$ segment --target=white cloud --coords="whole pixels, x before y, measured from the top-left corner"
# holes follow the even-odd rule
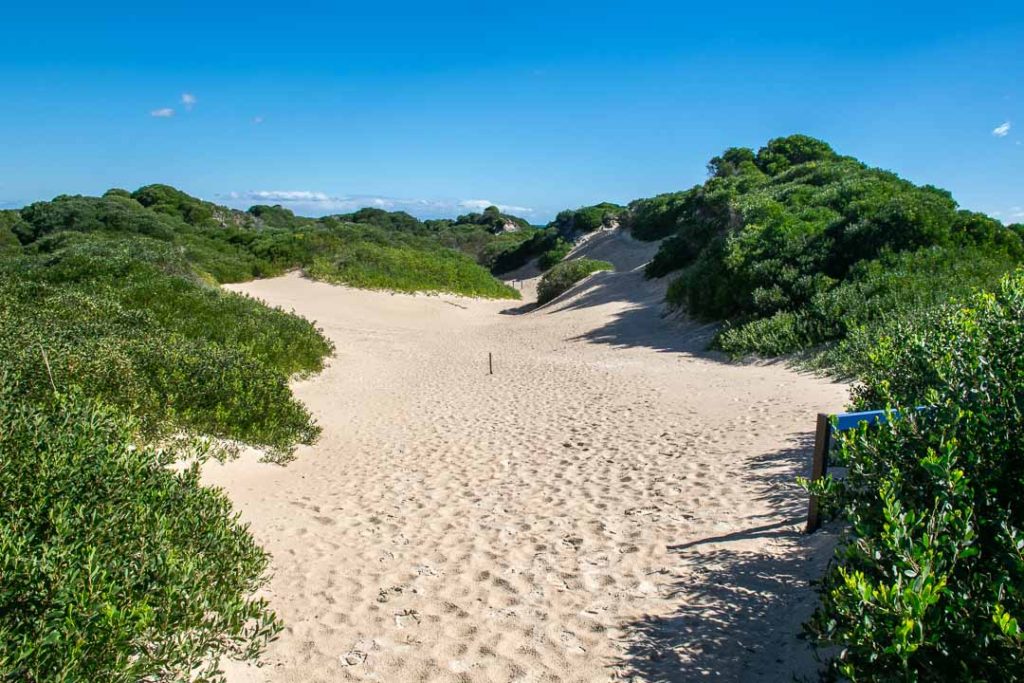
[[[999,137],[1006,137],[1011,129],[1011,124],[1008,120],[992,130],[992,135]]]
[[[463,200],[459,202],[458,206],[462,208],[469,209],[475,211],[481,211],[490,206],[496,206],[502,213],[533,213],[532,209],[528,207],[500,204],[484,199],[478,199],[474,200]]]
[[[264,122],[264,118],[261,116],[256,116],[252,119],[252,123],[256,125],[262,124]]]
[[[163,118],[168,118],[173,117],[175,113],[174,109],[170,108],[160,108],[151,111],[150,114],[152,117]]]
[[[325,202],[331,200],[327,194],[321,192],[303,191],[250,191],[242,194],[232,193],[234,198],[242,198],[263,201],[290,202]]]
[[[241,208],[248,208],[246,203],[274,203],[287,204],[298,212],[307,211],[313,214],[344,213],[367,207],[377,208],[392,211],[406,211],[420,217],[452,217],[466,210],[479,210],[495,204],[485,200],[438,200],[399,198],[368,195],[348,195],[334,196],[323,192],[304,190],[252,190],[243,192],[233,192],[220,196]],[[526,207],[499,205],[500,211],[521,214],[532,214],[533,210]]]
[[[460,207],[473,210],[482,210],[495,204],[489,200],[485,200],[479,199],[477,200],[463,200],[458,203]]]
[[[185,106],[186,111],[190,111],[194,107],[197,102],[196,96],[190,93],[183,93],[181,96],[181,103]]]

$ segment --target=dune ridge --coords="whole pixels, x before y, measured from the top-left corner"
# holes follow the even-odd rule
[[[846,387],[774,364],[736,365],[703,350],[709,329],[662,315],[663,283],[642,280],[642,267],[657,246],[635,241],[618,230],[606,230],[577,247],[573,254],[612,261],[618,272],[594,274],[542,308],[448,296],[391,295],[307,281],[297,274],[230,287],[315,319],[337,346],[337,355],[322,374],[295,384],[295,391],[324,427],[322,440],[285,468],[259,462],[255,452],[206,470],[207,481],[225,488],[274,560],[268,599],[288,625],[261,667],[229,667],[230,681],[592,681],[781,680],[814,670],[814,660],[796,633],[815,601],[807,582],[819,575],[828,557],[829,537],[799,535],[806,500],[792,479],[807,468],[814,413],[844,405]],[[528,268],[508,280],[518,280],[527,303],[535,291],[536,273]],[[487,353],[494,357],[494,375],[488,375]]]

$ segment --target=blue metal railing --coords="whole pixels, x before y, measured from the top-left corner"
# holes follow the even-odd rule
[[[890,414],[894,420],[900,418],[900,412],[896,410],[888,411],[876,410],[833,414],[818,413],[817,425],[811,477],[812,482],[824,477],[829,467],[829,454],[833,434],[858,428],[863,422],[873,427],[888,423]],[[818,498],[812,495],[809,502],[806,531],[810,533],[820,527],[820,511]],[[925,407],[916,407],[917,411],[925,410]]]

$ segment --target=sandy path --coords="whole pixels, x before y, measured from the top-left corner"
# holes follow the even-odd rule
[[[845,388],[776,366],[736,366],[699,352],[707,331],[659,318],[659,285],[644,282],[635,268],[651,249],[611,233],[593,240],[580,251],[616,259],[623,272],[598,275],[542,309],[520,315],[500,314],[518,304],[439,297],[393,295],[328,286],[292,276],[250,283],[237,288],[317,320],[339,349],[326,372],[295,387],[325,428],[322,440],[285,468],[258,463],[251,454],[207,472],[209,481],[226,488],[275,562],[268,597],[288,626],[260,668],[229,667],[231,681],[586,681],[787,680],[794,669],[806,671],[811,659],[794,633],[814,602],[806,583],[819,573],[827,554],[796,533],[806,504],[791,478],[805,467],[814,412],[844,404]],[[494,353],[495,375],[487,375],[487,352]]]

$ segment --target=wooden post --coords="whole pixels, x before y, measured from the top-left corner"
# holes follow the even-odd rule
[[[810,481],[814,482],[822,478],[827,471],[831,437],[831,423],[829,414],[818,413],[817,424],[811,476]],[[812,495],[809,502],[806,532],[811,534],[820,527],[820,517],[819,502],[816,496]]]
[[[493,365],[492,354],[490,351],[488,355],[489,367],[489,374],[493,376]]]

